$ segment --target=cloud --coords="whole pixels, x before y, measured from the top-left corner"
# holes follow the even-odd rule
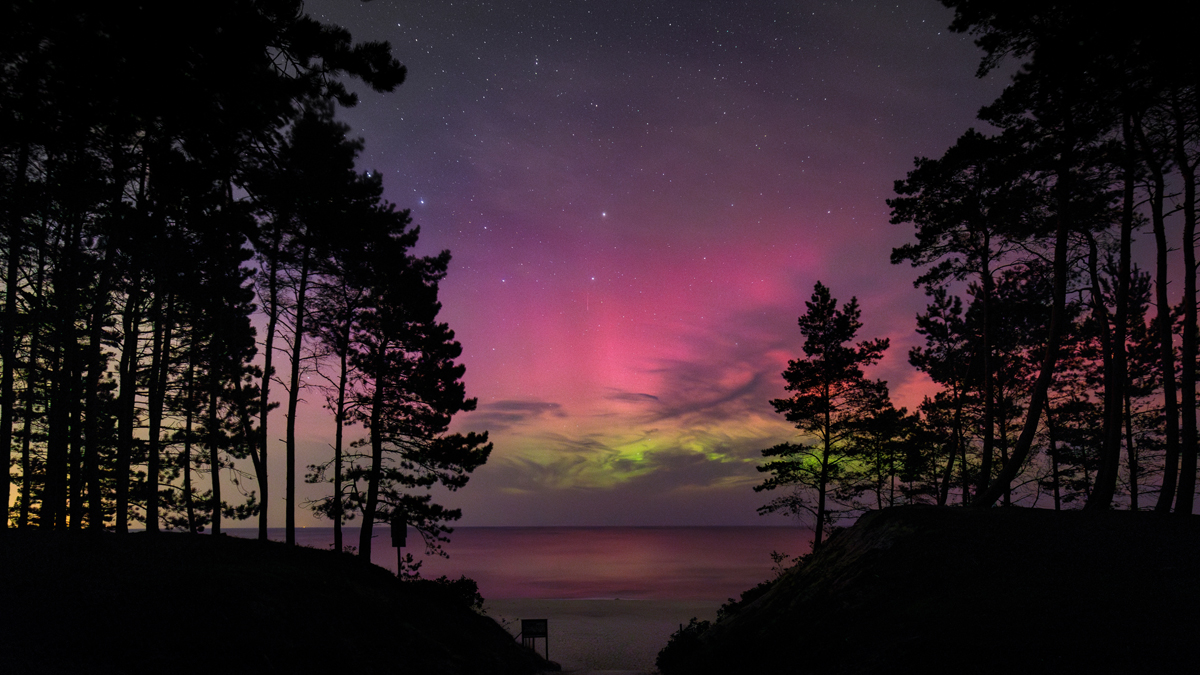
[[[753,423],[776,418],[769,400],[786,395],[781,373],[798,348],[793,343],[798,335],[789,312],[775,307],[759,307],[752,311],[733,311],[730,316],[712,324],[722,328],[697,331],[679,338],[687,344],[674,358],[659,358],[647,372],[657,380],[657,405],[647,410],[644,424],[671,423],[686,427],[706,427],[720,423]]]
[[[476,411],[462,414],[458,427],[475,430],[487,430],[491,432],[505,431],[546,417],[565,418],[567,414],[560,403],[532,400],[503,400],[480,404]]]
[[[664,394],[664,404],[652,419],[657,422],[672,420],[687,422],[703,419],[709,421],[730,421],[754,416],[766,409],[768,373],[762,370],[744,371],[734,367],[717,368],[712,364],[680,361],[666,364],[658,371],[671,394]]]
[[[660,400],[658,396],[644,393],[627,392],[614,390],[605,397],[608,400],[633,403],[656,403]]]

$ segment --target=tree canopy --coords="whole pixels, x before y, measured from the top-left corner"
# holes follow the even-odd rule
[[[917,158],[907,179],[896,182],[897,197],[889,201],[893,223],[912,223],[916,241],[894,249],[893,263],[912,262],[933,301],[918,326],[928,345],[913,352],[911,361],[939,383],[958,457],[957,472],[964,502],[968,485],[974,484],[973,503],[984,507],[998,501],[1036,504],[1047,487],[1057,509],[1078,495],[1088,508],[1140,507],[1139,494],[1158,491],[1157,509],[1190,513],[1195,490],[1196,422],[1195,166],[1200,156],[1200,106],[1196,94],[1197,59],[1181,29],[1150,19],[1154,12],[1103,12],[1075,0],[1046,3],[944,0],[956,12],[952,30],[972,33],[984,53],[978,72],[985,75],[1006,59],[1018,59],[1020,67],[998,100],[980,110],[980,119],[998,131],[991,136],[970,129],[940,158]],[[1131,244],[1138,231],[1150,226],[1158,253],[1153,283],[1133,262]],[[1182,228],[1183,270],[1170,273],[1166,230],[1171,219]],[[1146,313],[1153,295],[1156,317]]]
[[[266,538],[270,413],[285,402],[287,538],[294,543],[297,404],[306,375],[338,370],[342,404],[337,413],[338,454],[344,426],[356,423],[398,458],[364,474],[351,461],[335,483],[329,514],[340,525],[354,494],[376,493],[422,517],[413,521],[434,548],[459,513],[431,504],[431,486],[462,487],[488,454],[487,434],[447,435],[450,417],[473,406],[462,385],[461,349],[448,326],[438,322],[438,282],[445,274],[450,252],[422,258],[410,253],[419,235],[407,213],[384,201],[380,178],[355,166],[364,144],[336,120],[336,108],[357,103],[346,82],[355,78],[377,92],[391,92],[407,75],[386,42],[354,42],[346,30],[309,18],[299,0],[225,0],[190,9],[155,4],[20,0],[0,9],[0,246],[3,264],[3,329],[0,335],[0,447],[8,448],[18,470],[4,482],[6,510],[16,487],[15,508],[0,519],[0,525],[127,530],[132,524],[220,532],[224,519],[258,517],[260,537]]]
[[[808,445],[785,443],[763,451],[764,457],[775,458],[759,467],[759,472],[769,472],[772,476],[756,487],[757,491],[783,489],[789,493],[776,498],[760,509],[763,514],[781,510],[794,514],[809,512],[815,520],[814,549],[820,546],[825,530],[834,521],[834,512],[828,507],[831,487],[848,481],[854,472],[850,464],[855,455],[862,453],[858,443],[866,434],[873,420],[879,420],[891,406],[885,382],[867,380],[861,367],[876,363],[890,344],[886,338],[851,344],[862,324],[857,299],[853,298],[839,309],[828,288],[817,281],[810,300],[806,302],[807,311],[798,321],[804,344],[805,358],[792,360],[783,375],[790,398],[772,400],[775,410],[816,442]]]

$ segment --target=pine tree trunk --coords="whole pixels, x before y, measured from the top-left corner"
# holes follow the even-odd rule
[[[1175,498],[1178,476],[1179,452],[1179,414],[1175,370],[1175,355],[1173,341],[1173,324],[1168,296],[1169,279],[1168,260],[1168,247],[1165,232],[1165,177],[1160,164],[1153,152],[1153,146],[1146,136],[1139,119],[1135,118],[1135,128],[1144,159],[1143,164],[1151,173],[1151,192],[1149,202],[1151,210],[1151,220],[1156,246],[1156,268],[1155,295],[1157,310],[1155,323],[1158,337],[1160,367],[1162,380],[1165,430],[1165,451],[1160,489],[1155,508],[1156,512],[1165,513],[1171,510]]]
[[[258,459],[256,469],[256,476],[261,498],[258,524],[259,528],[258,537],[260,541],[267,541],[269,495],[268,472],[268,447],[269,443],[268,424],[270,407],[269,391],[271,381],[274,375],[273,360],[273,345],[277,328],[279,311],[278,288],[278,266],[280,242],[277,237],[272,243],[267,276],[268,287],[267,310],[267,327],[264,346],[264,368],[260,383],[260,419],[258,433]]]
[[[191,452],[194,414],[195,410],[195,352],[196,348],[193,331],[188,358],[188,369],[184,384],[187,398],[185,414],[184,441],[180,461],[183,474],[183,498],[188,529],[191,534],[197,534],[197,528],[193,497],[192,474],[192,461]]]
[[[211,492],[209,505],[211,522],[211,534],[221,535],[222,513],[221,478],[220,474],[221,424],[219,405],[225,376],[224,367],[226,357],[219,333],[219,328],[211,327],[209,331],[208,358],[207,401],[208,462],[210,470]]]
[[[62,486],[65,470],[67,407],[65,393],[65,370],[62,366],[62,350],[58,349],[50,360],[51,386],[49,399],[47,449],[41,507],[38,512],[40,529],[55,529],[61,508]],[[61,346],[61,334],[58,340]]]
[[[1139,511],[1139,496],[1138,485],[1140,469],[1134,435],[1130,389],[1128,386],[1125,390],[1125,432],[1129,481],[1130,505],[1130,511]]]
[[[1102,293],[1098,268],[1098,246],[1090,232],[1085,232],[1088,244],[1087,268],[1091,285],[1092,318],[1100,337],[1102,361],[1104,398],[1103,407],[1103,428],[1098,471],[1095,484],[1084,508],[1103,510],[1108,509],[1111,504],[1115,491],[1118,464],[1113,459],[1119,459],[1120,417],[1116,418],[1118,435],[1116,448],[1112,446],[1113,411],[1120,412],[1119,402],[1113,398],[1118,388],[1115,382],[1115,371],[1113,355],[1115,346],[1112,338],[1110,320]]]
[[[1045,403],[1046,424],[1052,472],[1052,485],[1054,501],[1054,511],[1061,511],[1061,487],[1060,472],[1057,451],[1056,436],[1052,411],[1048,397]]]
[[[1122,116],[1122,136],[1124,153],[1122,213],[1114,327],[1113,378],[1113,403],[1112,426],[1108,443],[1111,454],[1109,458],[1115,491],[1116,474],[1119,472],[1123,417],[1128,405],[1129,380],[1127,347],[1129,324],[1130,289],[1132,272],[1131,251],[1134,220],[1136,165],[1136,149],[1132,126],[1132,116],[1128,113]],[[1133,457],[1132,437],[1129,437],[1128,453]],[[1131,472],[1131,490],[1137,489],[1132,485],[1135,478]]]
[[[160,479],[161,427],[171,347],[174,297],[169,298],[166,312],[162,311],[161,289],[153,309],[154,331],[152,345],[152,361],[150,373],[150,387],[148,397],[148,436],[146,526],[147,532],[158,532],[159,502],[158,490]]]
[[[876,468],[876,492],[877,510],[882,510],[883,506],[883,497],[885,480],[885,476],[883,471],[884,459],[882,447],[876,447],[876,456],[875,460]]]
[[[69,525],[71,474],[73,460],[78,450],[80,438],[79,428],[80,416],[80,389],[79,346],[75,333],[74,321],[72,321],[69,338],[64,345],[64,382],[66,386],[63,393],[64,414],[66,426],[63,430],[59,462],[58,487],[58,503],[56,510],[58,529],[67,529]],[[75,291],[72,295],[77,299],[79,293]],[[72,320],[75,313],[72,309]]]
[[[41,349],[41,321],[36,319],[31,327],[29,354],[25,364],[25,408],[23,416],[23,432],[21,456],[22,472],[18,528],[28,527],[33,495],[32,437],[38,388],[37,383],[42,379],[38,372],[38,360]],[[33,294],[37,305],[31,313],[36,317],[41,314],[40,301],[43,296],[45,276],[45,260],[43,251],[39,251],[39,256]]]
[[[1102,299],[1096,260],[1096,244],[1089,232],[1089,269],[1093,286],[1093,304],[1101,332],[1104,368],[1104,436],[1095,488],[1085,508],[1103,510],[1110,508],[1116,493],[1117,475],[1119,471],[1126,372],[1126,338],[1130,267],[1130,255],[1134,208],[1135,153],[1131,117],[1126,113],[1122,118],[1124,158],[1123,177],[1123,200],[1115,310],[1110,341],[1108,315]]]
[[[826,383],[823,389],[823,396],[825,403],[824,423],[823,428],[821,468],[818,486],[818,505],[812,550],[814,554],[819,548],[823,541],[826,504],[826,496],[828,477],[828,465],[831,452],[832,436],[830,409],[831,405],[829,387]]]
[[[17,325],[17,307],[16,298],[19,285],[19,276],[21,241],[15,217],[10,215],[9,230],[9,247],[7,259],[3,334],[0,338],[0,358],[2,362],[2,372],[0,376],[0,446],[4,451],[4,471],[2,492],[0,496],[0,530],[8,528],[11,487],[11,473],[9,462],[11,457],[15,402],[14,388],[16,364],[15,333]]]
[[[1172,107],[1175,124],[1174,144],[1175,158],[1182,181],[1184,194],[1183,205],[1184,222],[1182,248],[1184,258],[1183,323],[1181,354],[1181,429],[1180,468],[1175,508],[1177,514],[1190,515],[1193,511],[1196,482],[1197,458],[1196,367],[1198,343],[1195,239],[1196,219],[1196,184],[1195,165],[1187,153],[1186,140],[1189,128],[1177,99]]]
[[[302,260],[295,301],[295,316],[293,338],[291,348],[290,381],[286,435],[286,507],[286,544],[295,546],[295,487],[296,419],[300,386],[300,365],[302,357],[306,296],[309,271],[309,250],[305,249]]]
[[[22,473],[18,519],[18,527],[23,528],[28,525],[32,498],[32,484],[33,472],[31,447],[33,431],[34,411],[37,400],[37,379],[35,374],[36,358],[40,344],[40,330],[34,325],[30,340],[30,358],[26,365],[26,387],[24,399],[22,446],[20,460]]]
[[[963,453],[965,458],[963,447],[962,401],[959,389],[957,376],[954,378],[951,391],[955,408],[954,415],[954,445],[951,447],[942,485],[938,498],[937,506],[945,506],[948,502],[950,488],[953,478],[953,468],[956,454]],[[964,464],[961,470],[965,473],[966,469]],[[964,493],[964,501],[967,494]]]
[[[81,225],[74,218],[63,237],[64,254],[54,278],[54,291],[56,304],[54,337],[57,354],[51,369],[53,384],[45,477],[44,495],[39,520],[42,528],[65,527],[67,518],[68,476],[69,454],[71,439],[72,400],[77,394],[71,374],[77,372],[76,361],[77,343],[75,325],[79,283],[79,263],[81,240]]]
[[[997,378],[995,383],[997,391],[997,404],[998,412],[997,416],[998,430],[996,436],[999,442],[1000,462],[1000,471],[1004,470],[1009,461],[1009,451],[1008,406],[1009,402],[1006,389],[1004,388],[1007,383],[1001,378]],[[1002,505],[1011,506],[1011,483],[1005,487],[1002,497]]]
[[[382,468],[382,432],[381,427],[386,383],[383,376],[383,364],[379,363],[377,373],[372,403],[370,436],[371,448],[371,466],[368,478],[367,500],[363,510],[363,520],[360,532],[359,556],[369,561],[371,557],[372,530],[377,504]],[[381,346],[380,362],[385,358],[386,351]]]
[[[96,531],[102,530],[104,526],[103,505],[100,476],[100,430],[99,421],[102,414],[100,395],[100,382],[108,366],[103,351],[104,327],[108,309],[113,256],[115,248],[111,240],[105,256],[94,295],[89,327],[89,343],[87,361],[87,379],[85,383],[85,425],[84,432],[86,441],[83,472],[87,486],[89,529]]]
[[[139,279],[132,280],[123,313],[123,324],[124,338],[122,343],[119,379],[117,458],[115,469],[116,491],[116,511],[115,518],[116,532],[120,534],[128,533],[130,465],[132,451],[138,370],[138,360],[137,356],[141,318],[138,306],[141,300]]]
[[[937,507],[946,506],[948,500],[948,496],[953,474],[953,468],[957,451],[958,453],[957,442],[950,449],[937,499]]]
[[[895,470],[894,453],[890,453],[888,459],[889,467],[888,471],[889,477],[889,507],[895,506],[896,502],[895,498],[896,488],[896,478],[897,478]]]
[[[962,482],[962,492],[960,502],[962,506],[968,506],[972,497],[971,490],[971,477],[969,472],[968,453],[968,449],[967,444],[960,434],[960,445],[959,449],[961,454],[960,459]]]
[[[335,448],[334,464],[332,517],[334,525],[334,550],[339,552],[343,551],[343,539],[342,526],[343,518],[342,495],[342,485],[343,461],[342,454],[345,419],[345,397],[348,381],[348,345],[349,339],[348,330],[340,354],[340,369],[338,385],[338,393],[336,413]]]
[[[1152,170],[1153,190],[1150,201],[1156,260],[1154,264],[1154,299],[1157,305],[1157,314],[1153,321],[1158,331],[1158,349],[1159,367],[1163,380],[1163,411],[1166,441],[1165,453],[1163,457],[1163,476],[1154,510],[1160,513],[1169,513],[1174,502],[1180,464],[1180,410],[1176,391],[1175,368],[1175,331],[1171,316],[1171,303],[1166,293],[1170,285],[1164,204],[1166,192],[1165,179],[1156,162],[1147,161],[1146,166]],[[1148,155],[1148,143],[1144,142],[1144,146]]]
[[[80,396],[77,388],[83,377],[78,350],[76,347],[70,375],[74,393],[70,400],[70,429],[68,474],[69,478],[69,497],[67,509],[69,530],[80,531],[83,522],[84,510],[83,435],[83,407],[84,399]]]
[[[209,442],[208,442],[211,485],[210,511],[211,515],[211,534],[216,535],[221,535],[221,510],[222,504],[220,474],[220,432],[218,407],[219,401],[220,375],[217,371],[210,374],[208,417]],[[213,353],[212,358],[216,361],[217,356]]]
[[[15,181],[6,220],[9,242],[5,275],[6,284],[3,333],[0,337],[0,358],[2,362],[0,376],[0,446],[4,453],[4,472],[2,492],[0,496],[0,530],[8,528],[11,488],[11,477],[10,462],[12,450],[12,431],[15,418],[15,401],[14,388],[16,364],[15,332],[18,324],[16,299],[20,278],[19,273],[24,230],[21,204],[28,168],[29,152],[28,143],[22,142],[18,152],[18,159],[14,175]]]
[[[981,263],[981,280],[983,295],[983,327],[982,331],[984,408],[983,431],[983,444],[980,471],[976,493],[977,497],[985,492],[992,479],[992,467],[994,452],[995,409],[991,335],[992,297],[994,293],[994,284],[990,269],[990,234],[984,232],[984,252]]]
[[[1025,423],[1009,460],[985,493],[977,496],[972,502],[973,507],[991,507],[1010,487],[1012,482],[1029,453],[1037,432],[1041,412],[1047,401],[1047,396],[1057,362],[1059,345],[1066,324],[1065,305],[1067,278],[1067,255],[1070,218],[1068,214],[1070,189],[1068,162],[1064,156],[1057,176],[1058,222],[1056,227],[1053,269],[1054,281],[1050,324],[1046,342],[1046,347],[1039,375],[1033,386]]]

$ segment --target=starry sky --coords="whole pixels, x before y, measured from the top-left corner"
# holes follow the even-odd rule
[[[911,238],[911,226],[889,224],[886,200],[917,156],[937,156],[975,122],[974,113],[1002,90],[1008,75],[974,78],[980,53],[969,37],[948,32],[952,13],[933,0],[888,3],[800,0],[543,0],[500,2],[425,0],[307,1],[308,14],[347,27],[357,40],[388,40],[409,79],[393,94],[362,93],[360,105],[339,115],[367,143],[359,167],[383,174],[386,199],[408,209],[421,229],[420,253],[451,249],[454,262],[441,288],[442,314],[462,342],[468,395],[478,397],[478,410],[455,418],[454,430],[489,430],[496,450],[466,488],[440,499],[465,511],[460,525],[787,525],[787,518],[757,516],[760,450],[797,436],[768,402],[784,395],[781,371],[802,352],[797,320],[819,279],[843,302],[856,295],[864,313],[860,338],[891,337],[890,353],[867,375],[888,380],[896,405],[915,406],[931,385],[906,363],[924,298],[911,267],[889,265],[890,250]],[[328,451],[330,431],[317,410],[309,417],[301,465]]]

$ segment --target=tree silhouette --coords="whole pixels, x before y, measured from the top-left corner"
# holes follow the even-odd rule
[[[936,503],[943,506],[948,502],[956,457],[959,461],[963,502],[970,497],[970,471],[967,461],[967,408],[970,403],[971,392],[968,386],[969,368],[972,357],[972,340],[967,328],[961,299],[950,295],[945,286],[927,286],[927,294],[931,297],[926,313],[917,317],[917,332],[925,336],[926,347],[913,347],[909,353],[909,362],[947,390],[922,404],[927,419],[932,416],[943,418],[949,428],[944,444],[949,446],[946,455],[946,465]]]
[[[332,485],[331,496],[314,504],[314,510],[332,520],[334,532],[334,550],[343,551],[343,527],[347,494],[345,429],[349,422],[352,338],[358,325],[359,314],[365,307],[368,291],[358,282],[366,276],[355,267],[362,263],[362,257],[347,249],[343,250],[329,261],[329,275],[317,286],[317,294],[314,299],[312,332],[323,347],[320,357],[336,360],[336,371],[332,376],[318,369],[318,373],[329,383],[324,389],[327,407],[334,415],[335,428],[332,459],[322,464],[311,465],[307,481],[311,483],[328,482]]]
[[[773,400],[772,405],[802,432],[815,440],[810,444],[785,443],[762,451],[764,457],[776,458],[759,467],[758,471],[773,474],[754,490],[791,489],[790,494],[776,498],[758,510],[761,514],[783,510],[793,514],[808,512],[815,517],[813,549],[818,548],[833,517],[829,506],[830,486],[841,479],[857,435],[862,434],[875,412],[888,408],[886,383],[866,379],[861,369],[878,361],[890,342],[885,338],[849,345],[862,325],[857,301],[854,297],[840,309],[826,286],[817,281],[810,301],[806,301],[807,312],[797,320],[803,337],[805,358],[789,361],[789,367],[783,374],[789,392],[794,392],[790,398]]]
[[[377,91],[393,91],[406,74],[385,43],[353,43],[348,32],[305,16],[299,0],[219,1],[181,24],[168,6],[19,0],[0,9],[0,250],[3,322],[0,326],[0,445],[19,453],[16,503],[16,522],[56,528],[158,526],[220,529],[223,518],[259,515],[260,536],[266,537],[267,441],[276,328],[288,334],[289,420],[294,421],[308,329],[308,291],[348,269],[329,233],[338,227],[340,246],[365,250],[371,235],[387,240],[399,215],[380,200],[381,185],[354,172],[358,142],[346,140],[327,100],[348,107],[356,102],[342,76],[356,77]],[[256,351],[249,255],[261,267],[255,277],[267,318],[266,354]],[[443,454],[451,443],[439,418],[423,426]],[[353,286],[371,298],[383,280],[356,271]],[[242,488],[245,460],[251,462],[262,497]],[[450,363],[458,354],[429,336],[427,351]],[[434,321],[421,330],[453,345],[452,334]],[[467,408],[448,394],[442,412]],[[398,307],[413,300],[396,291],[388,302]],[[415,231],[398,235],[405,250],[415,242]],[[230,483],[244,498],[228,500]]]
[[[902,196],[887,201],[892,210],[891,223],[914,223],[917,241],[892,250],[893,265],[908,260],[915,267],[929,267],[913,284],[930,288],[940,286],[951,280],[973,280],[980,286],[976,296],[982,311],[979,329],[983,379],[983,444],[977,493],[982,492],[992,478],[997,424],[992,379],[995,370],[991,362],[995,348],[994,327],[997,315],[992,305],[996,272],[1010,262],[1009,258],[1019,243],[1010,235],[1027,228],[1028,221],[1040,214],[1038,188],[1022,176],[1016,156],[1020,146],[1012,136],[988,137],[970,129],[939,159],[918,158],[906,180],[896,182],[895,191]]]
[[[364,304],[354,337],[355,351],[351,359],[357,373],[358,387],[353,415],[367,428],[369,453],[366,464],[353,467],[348,478],[366,481],[365,494],[358,492],[351,501],[362,513],[359,554],[370,559],[373,522],[399,512],[422,533],[428,546],[435,549],[450,529],[445,523],[462,515],[432,502],[430,494],[417,492],[438,484],[454,491],[466,484],[472,471],[485,462],[492,448],[485,434],[446,434],[450,419],[457,412],[475,409],[475,399],[467,399],[461,379],[465,369],[454,362],[462,352],[449,327],[436,321],[441,304],[437,301],[438,283],[444,276],[450,259],[448,250],[437,256],[418,258],[407,253],[415,238],[401,235],[402,228],[409,223],[407,211],[381,213],[396,224],[370,242],[363,271],[368,275],[370,292]]]
[[[1174,321],[1168,308],[1172,307],[1168,295],[1169,280],[1168,245],[1166,237],[1166,220],[1167,183],[1170,170],[1172,153],[1169,149],[1169,127],[1153,109],[1142,115],[1135,115],[1133,119],[1134,132],[1137,139],[1141,163],[1148,175],[1146,188],[1156,249],[1155,282],[1155,300],[1159,310],[1154,322],[1158,351],[1158,370],[1161,378],[1164,413],[1164,464],[1155,511],[1169,512],[1174,502],[1178,478],[1180,413],[1179,406],[1178,385],[1175,375],[1177,362],[1174,341]]]
[[[1000,443],[1002,470],[980,472],[975,503],[982,507],[1011,497],[1015,477],[1035,464],[1037,443],[1048,443],[1049,479],[1056,505],[1073,498],[1070,481],[1087,497],[1087,509],[1111,509],[1121,489],[1121,445],[1125,442],[1127,492],[1131,505],[1139,504],[1147,458],[1135,448],[1141,437],[1165,451],[1156,509],[1191,513],[1195,491],[1197,335],[1195,265],[1196,194],[1200,109],[1195,93],[1198,63],[1182,27],[1161,25],[1152,12],[1108,13],[1076,0],[1037,3],[988,0],[942,0],[956,12],[951,30],[972,33],[985,53],[977,73],[983,76],[1009,57],[1024,60],[1009,87],[978,116],[1002,131],[993,139],[969,131],[937,161],[920,158],[891,201],[893,220],[917,225],[917,242],[895,249],[892,260],[927,268],[917,285],[966,280],[966,269],[978,278],[983,349],[977,358],[998,360],[1004,350],[988,277],[990,248],[978,245],[980,233],[1022,252],[1004,264],[1048,262],[1049,279],[1039,303],[1052,311],[1040,337],[1010,335],[1042,346],[1036,377],[1022,375],[1005,386],[1013,404],[1025,412],[1019,435],[1010,443],[1000,428],[1008,423],[998,401],[988,401],[1001,390],[985,382],[982,466],[992,463],[991,440]],[[1134,350],[1143,350],[1147,332],[1137,284],[1143,283],[1130,257],[1133,234],[1142,223],[1137,203],[1144,203],[1155,235],[1158,362],[1149,372],[1160,373],[1163,415],[1134,415],[1135,400],[1156,389],[1130,366]],[[1172,218],[1183,225],[1180,319],[1170,302],[1166,226]],[[1087,317],[1081,319],[1067,296],[1086,298]],[[983,366],[982,380],[1000,375],[1004,367]],[[1030,350],[1021,348],[1018,358],[1032,364]]]
[[[305,338],[309,331],[309,297],[315,284],[325,273],[335,249],[360,247],[361,240],[350,235],[355,227],[350,223],[379,199],[381,188],[358,175],[353,164],[362,148],[361,140],[347,139],[348,126],[333,121],[333,105],[320,100],[308,101],[293,123],[270,165],[257,170],[252,186],[266,221],[263,228],[259,298],[265,299],[269,325],[267,339],[272,349],[279,321],[289,330],[285,355],[288,366],[285,437],[285,527],[287,544],[295,544],[296,487],[295,464],[297,411],[305,374],[312,371],[311,358],[306,356]]]

